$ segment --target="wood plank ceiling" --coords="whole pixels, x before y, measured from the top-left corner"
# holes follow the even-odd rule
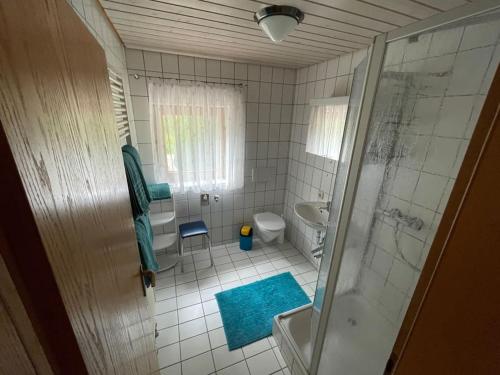
[[[261,63],[287,67],[300,67],[312,64],[365,47],[371,43],[373,36],[400,27],[467,3],[469,0],[289,0],[263,2],[258,0],[99,0],[123,41],[127,47],[226,59],[240,61]],[[253,19],[254,12],[263,7],[270,4],[281,5],[293,5],[305,12],[305,19],[286,40],[278,44],[273,43],[260,29]]]

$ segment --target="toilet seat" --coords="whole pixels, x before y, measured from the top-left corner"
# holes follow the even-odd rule
[[[256,224],[263,229],[270,231],[282,231],[285,227],[285,223],[283,219],[279,216],[273,213],[269,212],[265,212],[263,213],[259,213],[254,215],[254,219]]]

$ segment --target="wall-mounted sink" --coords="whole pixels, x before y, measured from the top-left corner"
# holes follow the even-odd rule
[[[317,201],[312,202],[302,202],[294,204],[294,211],[297,216],[307,225],[311,227],[316,230],[325,230],[327,226],[328,220],[328,210],[329,202]]]

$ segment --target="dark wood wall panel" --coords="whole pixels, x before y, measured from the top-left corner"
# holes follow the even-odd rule
[[[25,196],[31,208],[38,233],[88,372],[94,374],[148,374],[156,370],[153,323],[150,311],[140,285],[139,257],[134,234],[127,188],[112,106],[104,53],[98,44],[64,0],[26,0],[0,2],[0,120],[22,182],[19,193]],[[12,254],[12,264],[20,264],[40,249],[31,247]],[[25,281],[27,291],[36,284],[37,274]]]
[[[25,348],[16,330],[16,328],[2,300],[0,300],[0,370],[0,374],[23,374],[27,375],[36,374]]]
[[[1,317],[0,340],[0,374],[21,373],[29,374],[34,373],[42,375],[49,375],[53,374],[50,364],[23,304],[15,284],[11,277],[3,258],[0,253],[0,313]],[[0,230],[0,248],[4,249],[8,246],[3,235],[3,231]],[[16,371],[7,371],[12,368]]]

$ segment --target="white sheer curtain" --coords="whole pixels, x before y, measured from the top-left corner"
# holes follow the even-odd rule
[[[325,157],[335,160],[339,159],[340,150],[342,142],[342,138],[348,109],[348,97],[340,97],[338,98],[332,98],[316,100],[311,100],[311,107],[306,146],[306,152]]]
[[[150,82],[148,86],[149,92],[150,114],[154,166],[155,182],[167,182],[173,185],[175,191],[181,192],[220,191],[231,190],[243,187],[244,179],[245,117],[245,103],[242,89],[230,86],[203,84],[185,84],[176,82],[156,83]]]

